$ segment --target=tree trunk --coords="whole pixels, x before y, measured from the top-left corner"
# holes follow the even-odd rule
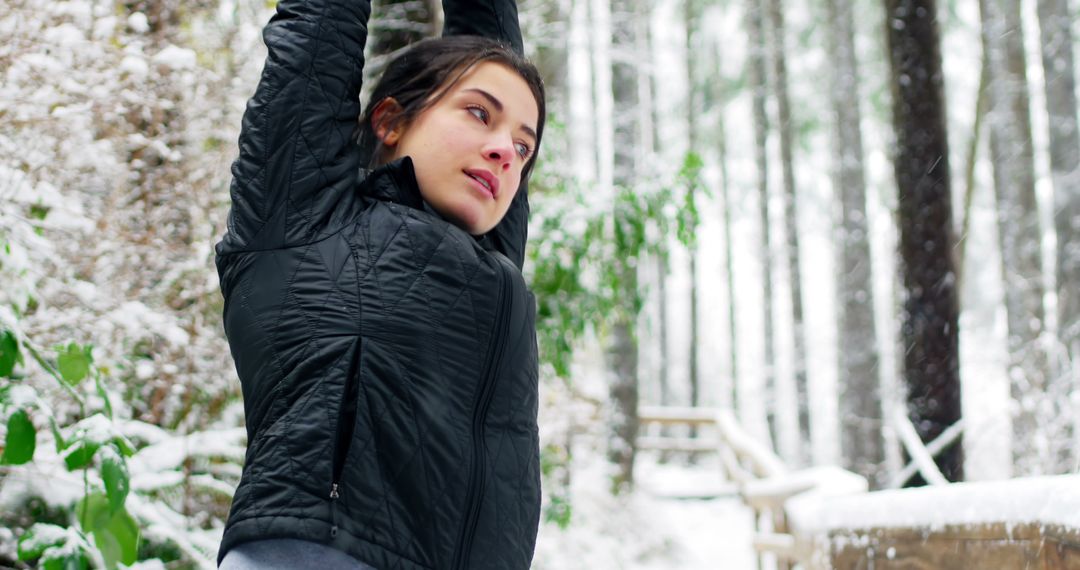
[[[1056,282],[1057,286],[1059,338],[1066,351],[1066,367],[1056,374],[1055,386],[1051,390],[1055,397],[1063,397],[1073,390],[1080,375],[1080,294],[1076,291],[1080,280],[1080,127],[1077,120],[1077,104],[1071,25],[1074,19],[1070,14],[1067,0],[1039,0],[1038,7],[1047,106],[1050,130],[1050,152],[1052,176],[1055,199],[1055,227],[1057,234]],[[1073,417],[1067,407],[1063,417]]]
[[[429,0],[374,0],[373,5],[373,12],[370,24],[370,33],[368,41],[372,56],[391,54],[422,39],[435,36],[441,30],[437,7]]]
[[[699,141],[700,135],[698,127],[702,118],[703,110],[701,91],[697,75],[695,42],[697,38],[700,18],[699,0],[684,0],[684,12],[686,32],[688,102],[686,107],[688,132],[688,152],[699,152]],[[699,331],[698,298],[698,282],[697,260],[698,250],[696,240],[692,240],[687,244],[689,263],[689,278],[688,291],[690,310],[689,318],[688,375],[690,394],[690,407],[697,407],[700,403],[700,382],[698,364]],[[696,189],[692,185],[688,190],[687,204],[693,204],[696,199]],[[692,428],[691,435],[697,433]]]
[[[735,411],[738,403],[738,382],[739,370],[737,316],[737,300],[734,278],[734,247],[732,233],[732,217],[735,207],[731,197],[724,109],[730,98],[728,83],[719,73],[723,59],[723,49],[720,42],[712,42],[711,47],[715,59],[712,68],[718,72],[711,76],[709,93],[713,104],[719,107],[716,114],[717,122],[714,128],[717,147],[717,159],[720,172],[720,197],[722,201],[722,214],[724,238],[724,275],[728,308],[726,317],[729,340],[729,384],[724,385],[720,395],[719,404]]]
[[[840,199],[839,245],[840,249],[838,293],[839,321],[839,351],[841,448],[845,468],[865,476],[875,489],[885,483],[882,395],[879,374],[879,359],[874,312],[871,257],[866,206],[866,184],[864,170],[864,150],[860,127],[861,115],[857,80],[859,76],[854,44],[854,22],[850,3],[846,0],[827,0],[827,10],[830,29],[829,56],[833,64],[831,99],[835,120],[834,188]]]
[[[772,59],[775,81],[784,193],[783,205],[787,239],[784,251],[789,273],[789,294],[792,308],[794,373],[795,391],[797,398],[798,433],[796,456],[789,458],[797,465],[807,465],[810,459],[810,414],[806,367],[806,351],[804,315],[801,288],[800,252],[797,207],[797,196],[793,160],[793,129],[790,102],[786,56],[786,28],[784,18],[784,8],[781,0],[769,0],[769,9],[772,37]]]
[[[761,237],[760,261],[762,265],[764,318],[764,402],[769,435],[773,442],[777,441],[775,399],[775,368],[772,291],[772,263],[769,212],[768,164],[767,143],[769,124],[766,108],[766,53],[762,11],[758,0],[750,0],[747,4],[747,24],[749,52],[747,58],[749,81],[753,99],[753,111],[755,130],[755,158],[760,211]]]
[[[612,40],[615,33],[611,20],[613,3],[608,0],[585,0],[589,6],[590,26],[588,35],[592,64],[594,106],[596,167],[598,186],[601,192],[611,193],[615,181],[615,163],[617,159],[614,138],[617,128],[614,123],[625,119],[613,112],[613,76],[615,63],[612,57]],[[618,46],[621,50],[627,46]],[[621,0],[614,0],[615,4]]]
[[[954,243],[940,47],[935,0],[886,0],[886,23],[892,76],[894,125],[897,143],[895,170],[899,194],[900,251],[903,267],[905,295],[902,334],[905,348],[904,365],[908,394],[908,413],[923,442],[930,442],[961,417],[961,400],[958,346],[958,306],[955,288],[955,275],[951,251]],[[963,459],[961,443],[957,441],[939,453],[934,459],[944,475],[952,482],[963,479]]]
[[[667,295],[667,281],[668,261],[666,255],[661,254],[656,256],[659,304],[658,310],[659,328],[658,332],[660,349],[659,354],[659,364],[658,377],[660,405],[665,406],[673,404],[668,369],[670,362],[668,348],[668,339],[667,320],[668,316]]]
[[[614,376],[610,391],[614,409],[608,453],[609,460],[617,467],[612,488],[617,494],[632,489],[638,427],[637,410],[639,394],[637,335],[635,331],[638,313],[637,258],[616,260],[620,290],[619,294],[621,307],[611,335],[608,359]],[[637,46],[635,17],[639,16],[635,6],[636,0],[612,0],[610,7],[612,35],[611,70],[614,117],[614,184],[620,188],[629,188],[635,185],[637,128],[638,80],[635,53]]]
[[[647,158],[655,154],[659,141],[656,75],[651,58],[654,51],[650,20],[651,13],[647,3],[639,1],[635,3],[638,11],[636,22],[636,31],[639,44],[638,57],[639,62],[646,62],[643,67],[649,71],[642,74],[642,66],[638,65],[638,85],[640,125],[638,131],[640,144],[637,168],[639,178],[651,175],[647,170]],[[660,405],[672,405],[669,370],[670,362],[668,342],[668,313],[667,280],[669,268],[669,260],[666,252],[662,251],[656,255],[655,260],[657,275],[658,314],[658,341],[659,347],[658,378]],[[664,428],[663,433],[668,433],[668,429]]]
[[[957,274],[957,290],[961,296],[961,305],[965,306],[962,297],[964,280],[966,272],[967,245],[972,219],[972,208],[976,186],[975,173],[978,160],[978,151],[988,102],[989,66],[984,53],[980,67],[980,78],[976,98],[976,104],[971,136],[969,140],[964,168],[964,201],[962,207],[959,235],[959,239],[956,250],[955,262]]]
[[[1048,361],[1039,339],[1045,328],[1040,247],[1041,235],[1035,198],[1035,180],[1024,50],[1019,0],[980,0],[982,15],[982,41],[990,72],[988,120],[1002,256],[1008,329],[1009,372],[1015,409],[1013,416],[1013,457],[1017,476],[1051,472],[1055,462],[1053,455],[1067,441],[1059,441],[1050,424],[1056,417],[1055,405],[1047,395]]]

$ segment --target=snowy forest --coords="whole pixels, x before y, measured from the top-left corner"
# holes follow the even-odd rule
[[[540,415],[544,500],[534,569],[751,568],[754,519],[724,476],[714,449],[693,442],[714,438],[713,427],[644,422],[640,409],[725,410],[752,442],[794,469],[833,465],[865,478],[869,490],[1076,474],[1080,465],[1080,142],[1074,38],[1080,29],[1074,0],[534,0],[518,0],[526,50],[545,76],[549,127],[530,186],[531,218],[525,276],[537,298],[541,362]],[[217,549],[245,455],[244,407],[223,329],[213,246],[224,234],[240,119],[267,55],[260,31],[274,12],[275,0],[0,0],[0,568],[215,568]],[[370,78],[411,42],[441,33],[442,10],[438,0],[375,0],[367,48]]]

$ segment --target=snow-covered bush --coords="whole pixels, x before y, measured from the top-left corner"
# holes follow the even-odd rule
[[[0,7],[0,232],[0,435],[3,442],[0,492],[0,565],[20,567],[32,561],[43,567],[112,567],[155,558],[176,567],[211,567],[243,452],[245,435],[233,369],[220,326],[220,302],[211,246],[222,231],[229,171],[240,114],[261,58],[258,29],[267,17],[265,3],[83,0],[6,0]]]

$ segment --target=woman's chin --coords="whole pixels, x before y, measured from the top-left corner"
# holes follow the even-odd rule
[[[475,205],[465,204],[455,204],[445,209],[438,209],[443,216],[453,224],[470,234],[476,236],[483,235],[495,226]]]

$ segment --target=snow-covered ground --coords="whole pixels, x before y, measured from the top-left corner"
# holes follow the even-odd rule
[[[542,525],[533,569],[540,570],[749,570],[756,567],[751,542],[753,526],[751,513],[740,501],[731,487],[723,484],[719,468],[711,458],[694,465],[659,465],[646,453],[638,465],[636,490],[627,497],[613,498],[607,492],[606,468],[600,461],[575,471],[571,499],[573,514],[570,525],[565,531],[552,524]]]

